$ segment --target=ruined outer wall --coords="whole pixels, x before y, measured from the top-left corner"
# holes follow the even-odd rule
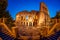
[[[40,25],[43,25],[44,22],[44,26],[45,25],[49,24],[50,18],[49,14],[48,9],[44,3],[42,2],[40,5],[39,17],[38,24],[38,25],[42,26]]]

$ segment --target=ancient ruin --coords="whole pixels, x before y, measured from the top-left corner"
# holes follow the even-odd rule
[[[0,27],[1,25],[0,29],[1,28],[0,32],[2,32],[14,38],[26,40],[30,39],[34,40],[37,39],[38,40],[42,37],[40,36],[44,37],[48,37],[56,33],[55,32],[54,30],[56,29],[56,31],[59,31],[60,29],[59,30],[60,26],[59,23],[60,25],[60,19],[52,19],[50,18],[48,9],[44,2],[41,2],[40,5],[40,10],[38,11],[33,10],[29,12],[25,10],[26,11],[19,12],[16,14],[16,18],[14,23],[15,25],[15,26],[11,28],[11,31],[5,23],[6,18],[0,18]],[[58,28],[58,29],[57,30],[57,28]]]

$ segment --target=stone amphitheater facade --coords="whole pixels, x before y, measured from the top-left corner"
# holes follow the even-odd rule
[[[8,39],[11,38],[12,40],[16,38],[18,39],[29,40],[30,39],[30,40],[39,40],[41,38],[41,34],[43,37],[47,37],[50,36],[50,35],[55,34],[54,30],[57,29],[58,32],[60,30],[59,28],[60,28],[60,19],[51,19],[49,15],[48,9],[45,4],[42,2],[40,3],[40,10],[39,11],[34,11],[34,10],[30,12],[27,11],[18,12],[16,16],[15,25],[14,27],[13,26],[11,30],[8,27],[5,23],[6,18],[2,18],[2,19],[0,19],[0,27],[1,29],[0,29],[0,33],[1,33],[0,36],[1,36],[1,34],[3,35],[2,33],[9,35],[10,37],[6,36],[6,39],[8,37]],[[0,37],[0,40],[2,40],[1,37]],[[12,38],[11,37],[12,37]]]

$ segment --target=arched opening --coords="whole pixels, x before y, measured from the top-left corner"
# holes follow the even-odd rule
[[[29,22],[29,26],[32,26],[32,22]]]

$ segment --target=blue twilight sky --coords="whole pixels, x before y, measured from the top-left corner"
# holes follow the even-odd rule
[[[54,17],[56,14],[56,12],[60,10],[60,0],[8,0],[8,4],[7,11],[8,9],[10,13],[13,18],[15,19],[17,13],[21,11],[27,10],[28,11],[35,10],[39,11],[40,7],[40,2],[44,2],[46,4],[49,11],[50,17]]]

